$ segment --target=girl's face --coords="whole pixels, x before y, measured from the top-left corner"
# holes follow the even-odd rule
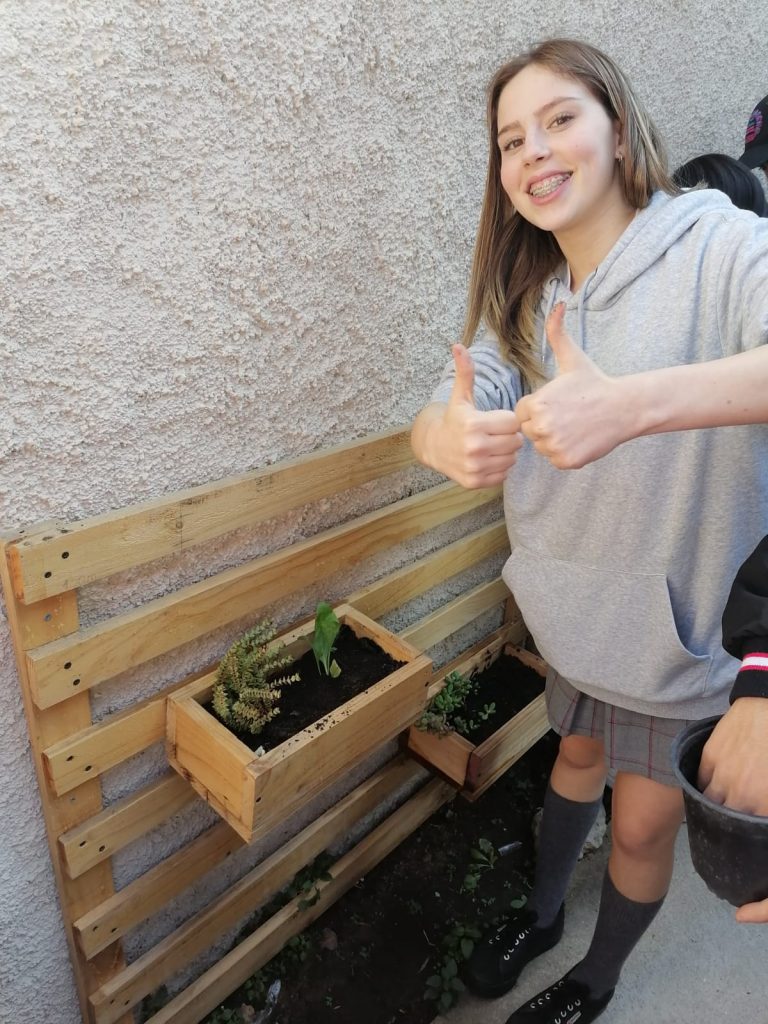
[[[599,224],[604,218],[629,208],[619,182],[617,157],[620,150],[619,129],[600,102],[577,80],[561,76],[544,67],[533,64],[523,69],[503,89],[499,97],[497,121],[498,144],[501,152],[501,183],[511,203],[521,216],[538,227],[564,237]]]

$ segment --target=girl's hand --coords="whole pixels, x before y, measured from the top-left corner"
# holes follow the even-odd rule
[[[768,817],[768,699],[757,697],[741,697],[735,701],[728,711],[717,724],[702,751],[698,775],[698,786],[706,797],[731,808],[751,814]]]
[[[563,328],[564,304],[560,302],[552,312],[546,324],[547,336],[556,360],[558,372],[556,377],[533,394],[522,398],[516,408],[521,431],[533,443],[536,450],[559,469],[576,469],[600,458],[631,437],[635,435],[630,425],[631,408],[622,378],[612,378],[603,373],[576,344]]]
[[[768,898],[760,902],[748,904],[746,904],[738,908],[735,915],[737,921],[741,923],[751,923],[755,924],[764,923],[768,923]]]
[[[501,484],[511,466],[515,463],[518,451],[523,443],[516,414],[508,410],[480,411],[476,409],[474,399],[474,365],[467,349],[458,344],[452,347],[456,373],[450,400],[444,405],[432,405],[423,410],[414,426],[413,443],[417,456],[428,465],[438,470],[466,488],[484,488]]]

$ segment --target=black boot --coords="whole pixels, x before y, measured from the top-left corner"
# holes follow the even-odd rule
[[[614,994],[614,989],[607,990],[601,997],[593,997],[588,987],[566,975],[557,982],[527,1002],[508,1018],[506,1024],[590,1024],[598,1018],[607,1006]]]
[[[476,994],[487,997],[499,997],[514,986],[522,970],[529,962],[558,943],[563,933],[564,919],[564,908],[563,904],[551,925],[545,928],[538,927],[536,914],[526,909],[507,918],[503,924],[495,927],[480,939],[464,967],[463,973],[467,986]]]

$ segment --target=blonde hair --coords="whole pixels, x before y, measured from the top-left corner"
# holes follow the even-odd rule
[[[625,75],[607,55],[583,41],[553,38],[500,67],[493,77],[487,90],[487,122],[489,134],[489,159],[484,196],[473,258],[467,310],[462,342],[469,346],[481,321],[498,336],[506,356],[530,388],[543,381],[543,373],[534,339],[534,325],[543,286],[563,258],[554,236],[530,223],[517,213],[507,198],[500,181],[501,156],[497,143],[497,118],[499,97],[504,87],[526,67],[533,64],[582,83],[603,106],[611,120],[619,125],[624,156],[619,169],[621,189],[628,203],[637,210],[645,207],[657,189],[675,196],[680,191],[669,175],[664,145],[654,125]]]

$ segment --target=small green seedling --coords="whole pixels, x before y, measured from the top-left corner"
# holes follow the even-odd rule
[[[443,687],[430,702],[425,710],[415,724],[418,729],[444,735],[452,730],[455,715],[464,705],[467,698],[473,690],[474,684],[470,678],[457,671],[453,671],[446,676],[445,683]]]
[[[332,656],[335,641],[342,625],[330,605],[325,602],[321,602],[317,605],[315,619],[315,626],[312,643],[312,647],[318,670],[333,678],[337,678],[341,673],[341,668]]]

